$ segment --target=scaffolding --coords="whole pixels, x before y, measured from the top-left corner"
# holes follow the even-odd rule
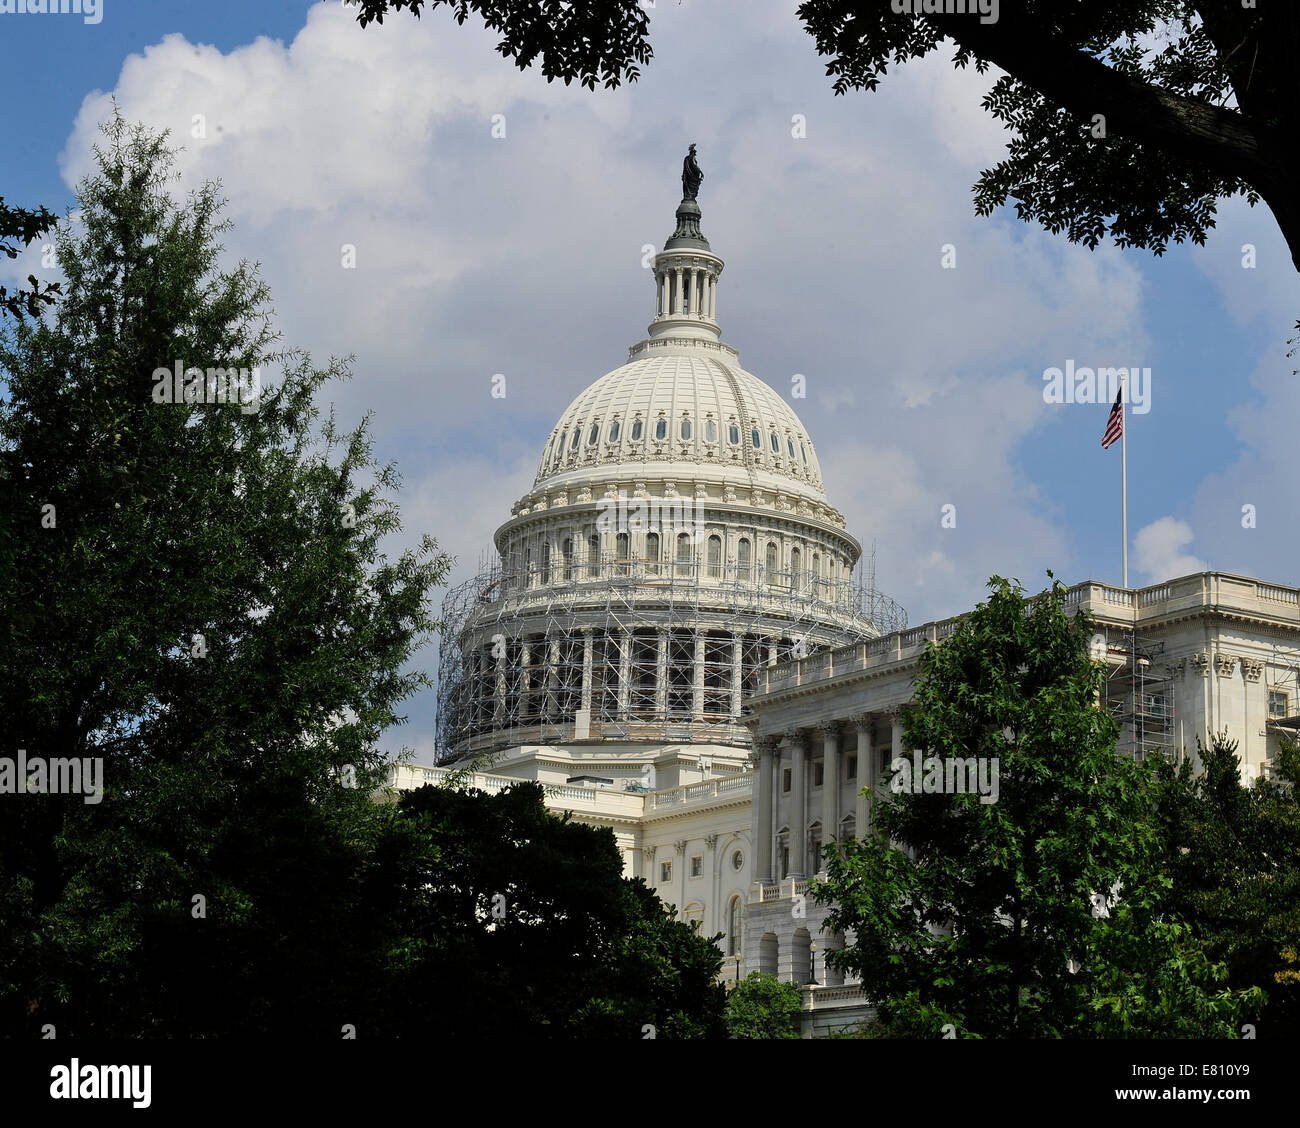
[[[710,742],[745,747],[751,742],[742,700],[757,687],[758,672],[765,666],[906,628],[906,611],[875,589],[873,550],[865,583],[852,577],[833,581],[811,571],[769,570],[757,564],[725,563],[695,553],[689,558],[650,560],[593,553],[581,561],[562,555],[537,567],[507,572],[498,560],[448,592],[443,602],[436,728],[437,762],[520,743],[548,744],[587,740]]]
[[[1121,727],[1117,750],[1141,763],[1154,754],[1170,760],[1177,755],[1173,682],[1164,664],[1157,664],[1156,659],[1165,652],[1164,642],[1139,636],[1134,630],[1128,630],[1107,645],[1107,672],[1103,693],[1106,704]]]

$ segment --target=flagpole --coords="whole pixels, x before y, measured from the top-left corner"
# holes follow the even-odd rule
[[[1127,435],[1125,381],[1127,370],[1123,368],[1120,373],[1122,489],[1122,533],[1123,537],[1122,554],[1122,587],[1128,590],[1127,504],[1127,460],[1126,453]]]

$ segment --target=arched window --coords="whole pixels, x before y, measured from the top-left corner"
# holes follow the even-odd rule
[[[800,447],[803,463],[806,467],[808,463],[807,451],[805,444],[801,440]]]
[[[620,425],[618,420],[614,420],[610,425],[608,435],[608,442],[612,443],[618,441],[620,430]]]
[[[738,551],[737,560],[740,579],[749,580],[752,559],[751,542],[746,538],[742,538],[738,543]]]
[[[599,574],[599,566],[601,545],[599,533],[591,531],[588,536],[588,578],[597,578]]]
[[[800,549],[796,547],[791,550],[791,587],[795,589],[799,588],[801,582],[800,573],[802,558]]]
[[[778,454],[780,453],[779,440],[777,433],[773,430],[770,434],[770,445],[773,453]],[[575,447],[576,445],[576,435],[575,437]]]
[[[796,456],[793,440],[787,437],[787,446],[789,455],[792,460],[794,460]]]
[[[689,533],[678,533],[676,545],[676,557],[677,565],[676,574],[680,577],[689,577],[691,573],[692,552],[691,537]]]
[[[660,550],[660,537],[658,533],[646,533],[645,548],[648,570],[653,574],[658,574],[659,570]]]
[[[721,538],[715,534],[708,538],[707,547],[708,578],[721,578],[721,565],[722,545]]]
[[[812,559],[812,586],[815,593],[820,590],[822,576],[821,571],[822,561],[819,553],[814,553]]]
[[[540,577],[542,585],[548,585],[551,581],[551,547],[549,542],[543,542],[541,550],[541,573]]]
[[[571,581],[574,577],[573,567],[574,559],[573,541],[571,537],[565,537],[562,543],[563,571],[563,581]]]
[[[618,574],[624,576],[629,575],[630,538],[628,532],[619,532],[616,538],[616,549]]]
[[[685,417],[681,421],[679,427],[679,435],[682,441],[690,441],[693,431],[692,424],[689,418]]]
[[[740,430],[738,424],[732,423],[728,429],[728,443],[733,446],[738,446],[740,442]]]
[[[770,586],[775,586],[777,579],[777,566],[778,557],[776,544],[773,542],[769,542],[766,547],[765,554],[765,568],[767,575],[767,581]]]
[[[728,905],[727,954],[732,957],[742,954],[742,905],[740,896],[734,896]]]
[[[590,427],[587,442],[589,446],[593,446],[597,443],[599,434],[599,422],[593,422]]]
[[[556,449],[557,457],[562,457],[565,449],[568,434],[567,429],[561,433],[561,434],[558,446]]]
[[[630,441],[638,441],[642,438],[643,422],[639,417],[634,419],[631,429],[630,436]]]
[[[759,431],[757,428],[752,428],[751,435],[752,445],[755,450],[761,449],[761,439]]]
[[[717,443],[718,431],[716,422],[711,419],[707,419],[704,425],[704,437],[706,442],[711,443]]]
[[[580,427],[575,425],[575,426],[572,436],[570,447],[571,450],[576,450],[580,443],[581,431]]]
[[[654,436],[656,440],[662,440],[666,439],[667,429],[667,422],[665,418],[661,418],[656,421]]]

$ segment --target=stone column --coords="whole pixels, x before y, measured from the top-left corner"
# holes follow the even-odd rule
[[[702,931],[709,935],[726,929],[719,927],[718,914],[719,909],[718,868],[716,861],[716,847],[719,836],[715,833],[709,833],[704,839],[706,847],[705,864],[707,868],[709,894],[701,927]]]
[[[777,665],[777,659],[780,636],[770,636],[768,639],[768,659],[767,664],[769,667]]]
[[[684,273],[682,269],[679,268],[674,271],[675,291],[673,305],[673,310],[674,314],[682,314],[684,305],[684,298],[682,282]]]
[[[677,919],[682,921],[685,907],[688,903],[687,894],[687,878],[685,856],[685,851],[687,844],[687,840],[678,840],[674,842],[675,864],[679,872],[680,893],[677,904]]]
[[[855,836],[861,841],[870,831],[870,805],[865,789],[870,788],[873,795],[879,781],[873,744],[874,724],[870,714],[861,714],[852,718],[857,733],[858,785],[855,813]]]
[[[693,668],[693,699],[692,706],[693,722],[699,723],[703,722],[704,705],[705,656],[706,646],[705,634],[701,631],[697,631],[695,641]]]
[[[831,838],[839,834],[839,745],[841,724],[837,719],[820,725],[824,745],[823,758],[823,788],[822,837],[823,853]]]
[[[559,659],[559,643],[558,639],[551,638],[548,643],[544,705],[545,714],[548,719],[553,717],[557,710],[558,669]]]
[[[801,729],[791,729],[784,734],[784,741],[792,750],[792,786],[789,816],[791,865],[789,876],[801,881],[808,876],[807,869],[807,756],[809,740],[806,731]]]
[[[593,627],[583,627],[583,664],[581,698],[581,709],[586,711],[589,717],[592,706],[593,692]]]
[[[619,655],[618,708],[619,715],[624,718],[628,717],[630,710],[630,687],[632,642],[631,631],[623,630],[618,637]]]
[[[520,681],[520,695],[519,714],[521,719],[529,717],[531,702],[531,646],[525,641],[521,644],[520,657],[521,668]]]
[[[709,318],[716,322],[716,298],[718,283],[718,278],[715,276],[711,278],[709,312]]]
[[[508,691],[508,647],[504,636],[494,636],[493,646],[497,651],[495,662],[495,673],[496,677],[494,711],[494,724],[499,727],[505,723]]]
[[[754,742],[758,771],[758,796],[754,805],[752,846],[756,851],[754,875],[757,880],[765,884],[772,884],[774,877],[772,823],[774,806],[774,763],[776,743],[771,737],[756,737]]]
[[[661,627],[658,631],[658,642],[655,698],[656,720],[667,721],[668,658],[668,629]]]
[[[731,713],[733,720],[740,717],[742,711],[743,657],[744,635],[736,632],[733,636],[732,670],[731,681]]]

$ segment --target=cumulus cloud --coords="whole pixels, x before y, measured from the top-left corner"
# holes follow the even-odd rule
[[[1183,550],[1194,540],[1193,530],[1186,522],[1168,515],[1142,528],[1134,538],[1135,565],[1151,584],[1207,570],[1207,563]]]

